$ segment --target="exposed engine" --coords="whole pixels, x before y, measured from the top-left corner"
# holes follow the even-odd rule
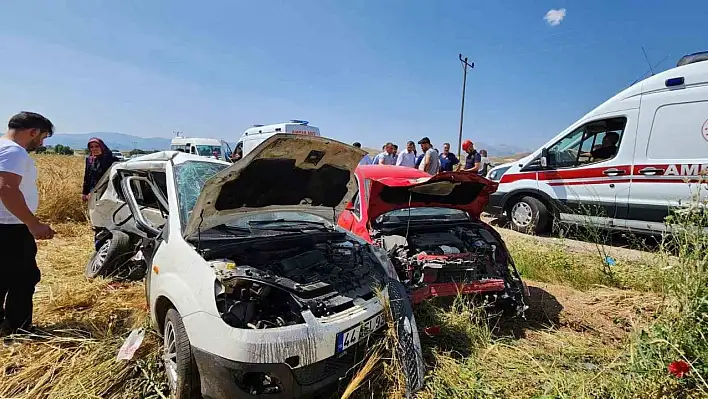
[[[501,278],[506,268],[506,259],[497,259],[498,242],[493,235],[483,229],[456,226],[449,229],[421,230],[410,232],[407,239],[400,235],[384,235],[376,239],[377,244],[386,249],[401,281],[410,289],[431,283],[466,283],[494,277]],[[497,267],[498,262],[503,263],[502,267]]]
[[[368,248],[347,239],[345,234],[333,233],[326,238],[290,239],[274,238],[270,241],[248,246],[230,253],[226,258],[212,262],[224,291],[217,294],[217,307],[225,322],[234,327],[259,329],[286,326],[304,322],[302,312],[309,309],[315,317],[328,316],[352,307],[356,298],[369,299],[374,296],[374,288],[382,284],[383,268]]]

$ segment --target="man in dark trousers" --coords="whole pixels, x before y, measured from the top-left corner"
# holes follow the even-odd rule
[[[21,331],[27,331],[31,328],[33,306],[32,299],[36,285],[40,280],[40,273],[35,260],[37,250],[35,239],[52,239],[55,233],[50,226],[39,221],[35,214],[39,198],[36,182],[37,174],[35,163],[28,153],[43,145],[44,139],[51,136],[54,130],[53,124],[42,115],[31,112],[21,112],[10,119],[7,132],[0,140],[0,257],[0,320],[0,336],[6,336]]]

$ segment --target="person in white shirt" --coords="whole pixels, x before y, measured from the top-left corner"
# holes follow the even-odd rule
[[[406,148],[406,151],[399,154],[396,163],[397,166],[415,167],[416,156],[415,149],[415,143],[412,141],[408,141]]]
[[[50,226],[41,222],[35,215],[39,198],[36,182],[37,174],[35,163],[28,153],[43,145],[44,139],[51,136],[54,130],[53,124],[42,115],[31,112],[22,112],[15,115],[9,120],[7,133],[0,139],[0,255],[2,259],[0,263],[0,337],[31,328],[33,304],[32,299],[36,285],[40,280],[41,275],[35,260],[37,250],[35,239],[52,239],[55,233]]]
[[[371,165],[373,162],[369,154],[365,154],[361,161],[360,160],[359,165]],[[357,142],[354,142],[352,145],[357,148],[361,148],[361,143]]]

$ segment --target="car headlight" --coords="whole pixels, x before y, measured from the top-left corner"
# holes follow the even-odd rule
[[[502,176],[511,166],[504,166],[506,167],[495,168],[497,169],[492,169],[488,174],[487,178],[490,180],[495,181],[495,182],[500,180]]]

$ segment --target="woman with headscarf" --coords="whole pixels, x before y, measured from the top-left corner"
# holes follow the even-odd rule
[[[102,140],[98,138],[91,138],[88,142],[88,153],[89,155],[86,160],[84,179],[82,194],[82,200],[87,202],[89,194],[104,174],[110,168],[113,163],[118,161]]]

